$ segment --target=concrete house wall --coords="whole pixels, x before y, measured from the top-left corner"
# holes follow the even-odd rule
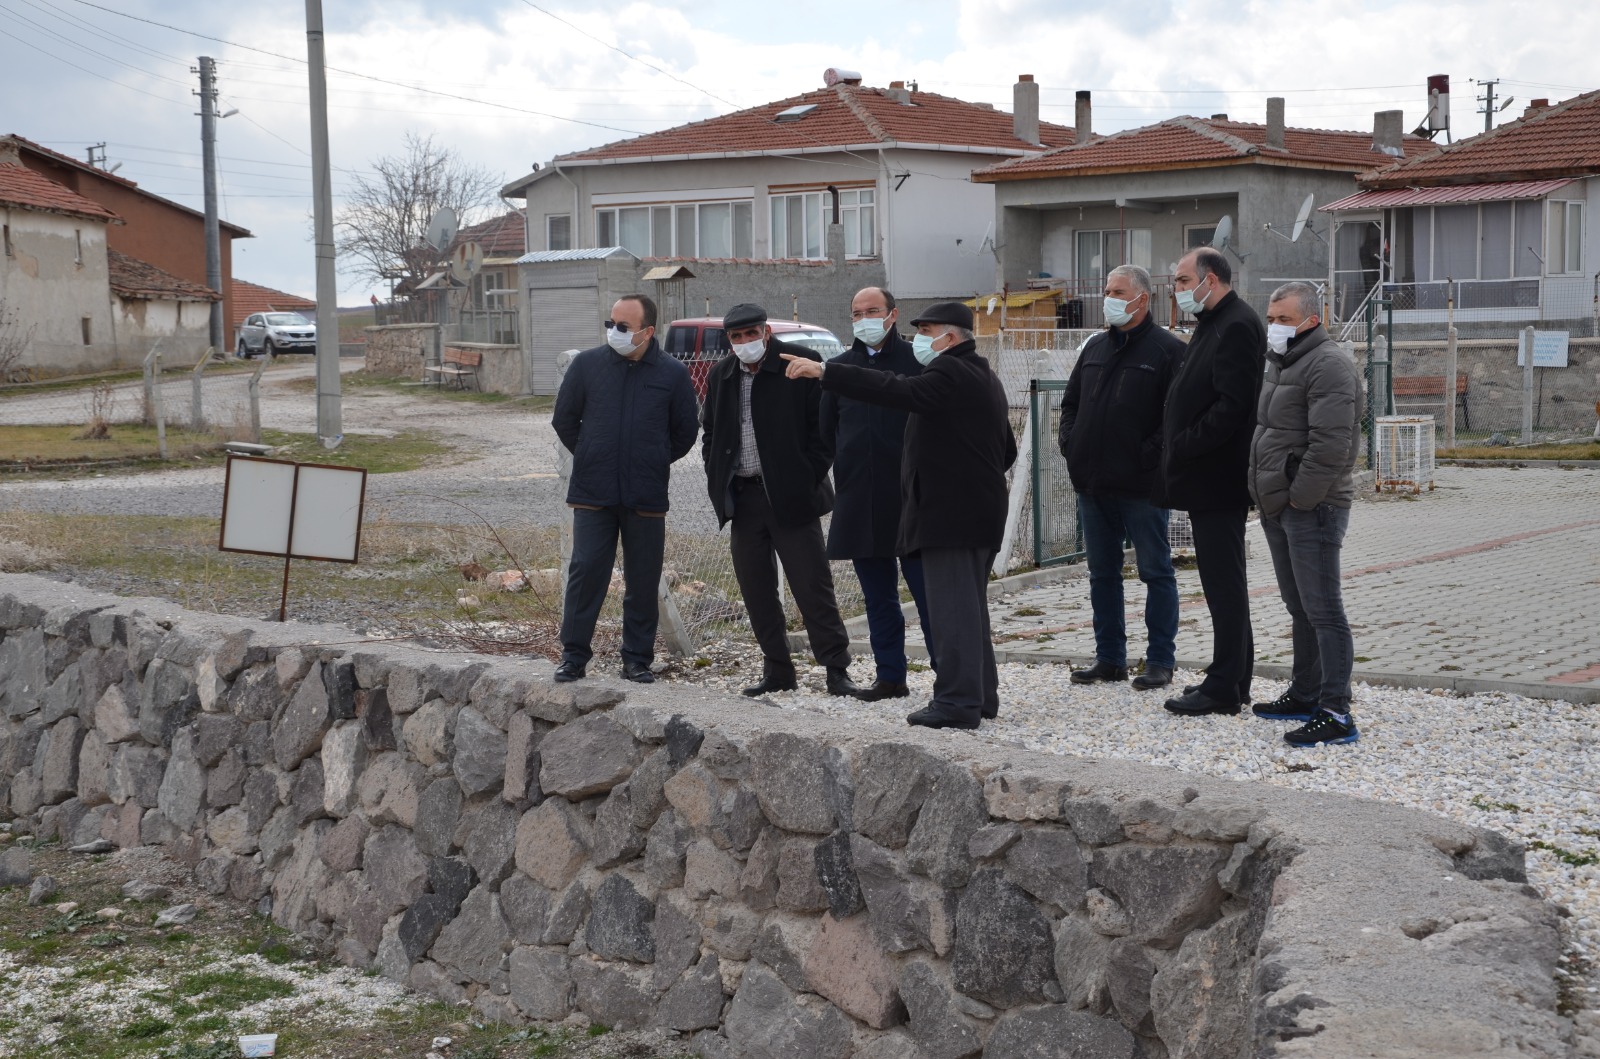
[[[137,363],[159,341],[164,364],[196,363],[209,345],[209,302],[171,298],[140,298],[115,296],[115,326],[123,363]]]
[[[0,257],[0,301],[24,328],[32,328],[32,339],[19,365],[53,376],[118,367],[118,343],[110,299],[105,222],[32,210],[0,207],[0,222],[10,229],[11,254]]]

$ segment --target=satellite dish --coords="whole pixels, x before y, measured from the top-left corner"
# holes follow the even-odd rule
[[[458,282],[467,283],[482,268],[484,256],[480,243],[470,241],[459,246],[452,252],[449,265],[449,271],[452,278]]]
[[[1314,206],[1314,193],[1308,193],[1299,210],[1290,237],[1290,242],[1297,242],[1304,232]]]
[[[446,207],[436,212],[428,225],[425,237],[426,243],[437,250],[444,250],[455,239],[458,228],[458,220],[454,209]]]
[[[1216,225],[1211,245],[1219,250],[1227,248],[1230,242],[1233,230],[1233,221],[1231,215],[1224,215]]]

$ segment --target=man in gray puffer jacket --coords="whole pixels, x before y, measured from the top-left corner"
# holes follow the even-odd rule
[[[1293,620],[1293,676],[1288,690],[1278,700],[1253,706],[1256,716],[1307,722],[1286,734],[1286,741],[1296,746],[1354,742],[1360,737],[1350,710],[1353,640],[1344,609],[1340,583],[1340,554],[1354,494],[1353,469],[1360,443],[1361,381],[1353,357],[1332,340],[1320,320],[1320,294],[1312,284],[1297,281],[1281,285],[1272,295],[1267,316],[1267,364],[1250,455],[1248,482],[1268,543],[1281,596]]]

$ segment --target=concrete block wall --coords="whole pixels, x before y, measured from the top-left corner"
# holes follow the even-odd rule
[[[437,654],[387,644],[359,645],[347,631],[189,614],[164,601],[114,599],[22,575],[0,576],[0,806],[43,837],[165,845],[210,890],[248,903],[342,958],[502,1020],[560,1019],[576,1011],[609,1026],[671,1028],[697,1053],[714,1059],[1123,1057],[1566,1055],[1572,1027],[1554,1010],[1559,913],[1524,884],[1522,849],[1501,835],[1388,805],[999,747],[965,735],[869,729],[663,684],[645,687],[595,680],[556,686],[544,661]]]
[[[1487,429],[1519,431],[1522,419],[1524,370],[1518,363],[1518,340],[1514,339],[1458,341],[1457,372],[1468,377],[1468,408],[1475,431]],[[1570,338],[1567,368],[1536,368],[1535,390],[1538,427],[1590,432],[1596,424],[1596,404],[1600,399],[1600,338]],[[1446,345],[1441,341],[1425,343],[1401,341],[1394,351],[1395,377],[1445,374]],[[1400,398],[1396,410],[1404,414],[1407,402]],[[1458,417],[1457,431],[1464,429]]]

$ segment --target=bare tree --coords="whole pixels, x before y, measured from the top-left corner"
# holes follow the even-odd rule
[[[380,158],[371,165],[377,178],[355,177],[355,187],[336,219],[337,247],[344,272],[376,280],[398,280],[409,290],[436,269],[443,255],[423,244],[427,225],[438,210],[447,206],[456,211],[463,227],[478,221],[499,204],[500,179],[483,167],[472,165],[428,137],[407,132],[403,154]]]
[[[34,329],[31,325],[24,327],[18,314],[4,303],[0,301],[0,383],[5,383],[20,373],[19,365],[32,339]]]

